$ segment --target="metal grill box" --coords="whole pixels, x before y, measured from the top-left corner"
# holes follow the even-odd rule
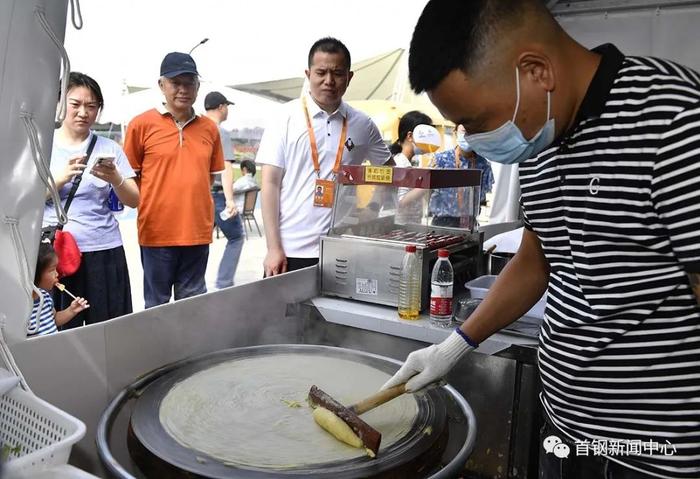
[[[337,176],[332,225],[328,235],[321,238],[320,265],[320,281],[322,294],[397,307],[401,267],[406,245],[416,245],[422,272],[421,286],[422,298],[421,309],[426,309],[429,299],[430,273],[440,248],[449,249],[455,273],[455,287],[463,283],[475,275],[481,248],[481,238],[476,220],[479,208],[480,170],[375,167],[369,166],[345,166]]]

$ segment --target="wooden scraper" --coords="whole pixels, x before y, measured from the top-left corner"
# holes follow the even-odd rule
[[[376,456],[381,442],[381,433],[362,420],[359,416],[360,415],[381,405],[405,393],[405,384],[399,385],[377,393],[349,407],[345,407],[315,385],[310,388],[308,399],[312,406],[317,407],[322,407],[330,411],[347,424],[360,439],[366,448]]]

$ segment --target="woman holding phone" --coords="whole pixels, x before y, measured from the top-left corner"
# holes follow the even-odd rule
[[[123,204],[132,207],[138,207],[139,195],[134,173],[121,147],[112,140],[98,136],[90,130],[104,104],[101,89],[95,80],[83,73],[71,72],[67,93],[67,114],[62,126],[55,132],[51,158],[51,169],[64,206],[76,176],[83,174],[68,211],[68,222],[63,229],[73,235],[82,254],[80,267],[75,274],[61,279],[68,290],[81,297],[89,298],[91,306],[61,328],[66,329],[99,322],[132,312],[131,292],[127,265],[118,223],[108,205],[111,189]],[[49,198],[44,209],[44,226],[57,224],[54,206]],[[62,309],[73,300],[57,290],[54,300],[57,309]],[[86,154],[94,136],[96,140],[89,158]]]

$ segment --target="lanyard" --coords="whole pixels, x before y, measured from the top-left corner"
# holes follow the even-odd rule
[[[318,177],[320,177],[320,170],[319,155],[314,132],[307,106],[306,97],[304,96],[302,100],[307,126],[314,169]],[[347,132],[347,117],[344,117],[339,144],[337,150],[335,163],[332,172],[333,170],[334,177],[338,173],[342,160],[344,143],[345,143]]]

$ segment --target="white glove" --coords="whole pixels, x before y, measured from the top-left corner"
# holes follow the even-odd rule
[[[440,380],[447,374],[462,357],[475,348],[471,345],[458,333],[454,331],[442,343],[430,346],[413,352],[409,354],[404,364],[394,376],[382,386],[381,390],[396,386],[405,382],[407,392],[415,392],[432,383]]]

